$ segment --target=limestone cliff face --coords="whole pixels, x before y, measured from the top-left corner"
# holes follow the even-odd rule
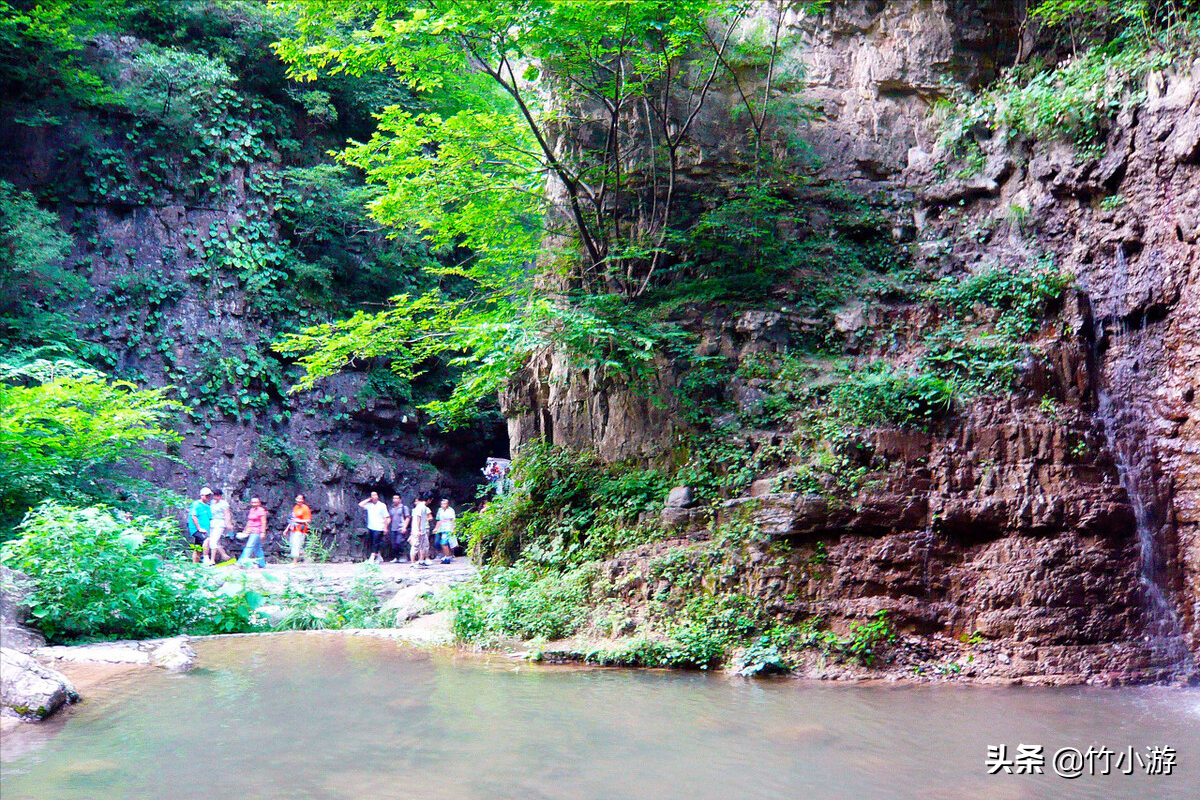
[[[1194,654],[1200,649],[1200,249],[1200,73],[1153,74],[1145,103],[1117,121],[1103,158],[1082,159],[1065,146],[1044,142],[1010,153],[1000,135],[983,144],[987,165],[972,179],[940,178],[931,102],[953,88],[984,83],[1030,47],[1009,3],[835,2],[821,18],[787,18],[804,45],[791,55],[806,65],[803,95],[819,112],[797,131],[820,157],[822,176],[884,200],[894,211],[895,236],[912,247],[919,266],[935,276],[960,275],[991,267],[1020,267],[1047,253],[1079,286],[1036,343],[1042,363],[1027,366],[1012,396],[980,398],[935,432],[873,430],[868,446],[890,466],[850,503],[759,488],[718,513],[732,519],[744,515],[793,548],[784,563],[756,555],[729,579],[774,601],[781,613],[818,613],[842,627],[882,608],[935,651],[957,655],[963,638],[977,632],[988,645],[970,669],[982,677],[1074,680],[1110,674],[1111,680],[1165,678],[1178,658],[1146,645],[1148,631],[1182,634]],[[556,443],[595,447],[607,459],[644,455],[663,434],[683,429],[668,400],[654,405],[568,369],[553,353],[534,361],[510,394],[510,434],[514,447],[552,431]],[[701,335],[708,352],[740,353],[778,349],[813,320],[796,319],[786,308],[764,308],[733,318],[710,319]],[[698,133],[701,173],[720,158],[721,129],[729,125],[718,104]],[[830,323],[849,341],[863,325],[861,308],[851,308]],[[697,536],[706,521],[697,513],[676,511],[670,523]],[[647,599],[670,588],[635,582],[623,590],[628,599]],[[612,581],[636,573],[634,555],[610,564]],[[908,307],[900,326],[919,332],[923,309]],[[1164,622],[1150,595],[1160,590],[1174,619]]]

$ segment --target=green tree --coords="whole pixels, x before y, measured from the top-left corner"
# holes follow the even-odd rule
[[[164,427],[180,407],[167,397],[170,388],[146,390],[124,381],[110,381],[105,375],[68,361],[39,361],[17,367],[0,363],[0,530],[10,527],[34,504],[48,498],[69,498],[74,502],[111,498],[118,492],[148,492],[146,484],[133,478],[127,469],[134,466],[149,467],[153,458],[164,455],[156,446],[178,440],[179,436]]]
[[[60,229],[58,215],[40,207],[29,192],[17,189],[7,181],[0,181],[0,345],[28,345],[71,338],[64,315],[59,311],[57,301],[65,292],[81,290],[86,285],[78,276],[63,268],[62,261],[70,251],[71,239]]]
[[[338,2],[298,0],[279,4],[296,16],[297,33],[276,46],[297,79],[311,80],[328,73],[358,75],[389,69],[405,80],[419,102],[386,109],[371,140],[350,146],[341,156],[384,188],[370,206],[374,218],[395,229],[417,229],[443,258],[436,274],[465,281],[469,288],[453,301],[440,291],[423,298],[400,297],[389,310],[310,329],[280,345],[309,369],[303,387],[362,358],[389,356],[398,372],[408,375],[437,360],[451,360],[468,375],[448,403],[429,405],[441,421],[459,421],[536,347],[554,340],[585,362],[612,372],[638,373],[676,335],[629,303],[672,275],[667,268],[687,204],[679,183],[689,135],[717,83],[736,66],[726,57],[748,4],[710,0],[629,3],[510,0],[503,2]],[[749,110],[750,136],[761,142],[775,67],[771,56],[763,100]],[[532,287],[533,265],[548,279]],[[742,95],[752,104],[755,93],[746,87]]]

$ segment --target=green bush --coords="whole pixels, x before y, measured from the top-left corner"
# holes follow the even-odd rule
[[[2,563],[29,576],[32,583],[29,600],[36,624],[52,642],[66,642],[86,639],[147,638],[182,633],[223,633],[256,629],[253,614],[264,598],[243,584],[223,587],[219,577],[197,566],[184,556],[184,543],[175,521],[139,517],[126,520],[116,511],[103,507],[76,507],[48,501],[32,511],[20,527],[20,538],[3,546]]]
[[[925,339],[926,349],[920,359],[921,366],[929,372],[947,381],[966,394],[1008,389],[1013,383],[1025,349],[1009,336],[1001,334],[970,336],[960,326],[953,322],[943,326]]]
[[[965,281],[958,277],[947,277],[936,283],[927,290],[926,297],[960,316],[979,304],[997,309],[1000,313],[996,323],[997,332],[1014,336],[1024,336],[1034,333],[1066,292],[1074,283],[1074,278],[1055,269],[1049,259],[1042,259],[1034,270],[997,267],[968,277]]]
[[[86,284],[80,277],[62,266],[62,261],[70,252],[71,240],[59,227],[59,215],[40,207],[30,192],[18,190],[10,183],[0,180],[0,346],[39,345],[46,340],[68,342],[75,338],[57,300],[63,294],[82,291]]]
[[[108,380],[105,375],[70,362],[38,360],[18,367],[0,362],[0,504],[0,531],[19,520],[33,504],[50,497],[73,497],[90,501],[113,498],[118,492],[152,497],[155,490],[146,482],[132,479],[122,467],[133,464],[148,466],[152,457],[164,457],[154,445],[177,441],[179,437],[165,427],[179,407],[166,397],[167,389],[144,390],[126,382]]]
[[[587,621],[593,569],[585,567],[563,572],[538,570],[533,564],[523,563],[513,567],[496,567],[485,569],[477,580],[451,589],[440,603],[454,613],[453,632],[463,641],[483,642],[504,637],[551,640],[564,638],[576,632]]]
[[[925,426],[948,413],[954,406],[954,389],[946,380],[926,372],[906,372],[887,366],[875,366],[851,375],[831,389],[829,399],[839,417],[849,424],[857,426],[892,425],[906,425]]]
[[[511,474],[515,489],[489,503],[487,510],[471,521],[467,534],[477,560],[505,562],[515,559],[522,550],[533,546],[541,548],[541,560],[561,562],[563,566],[582,563],[610,553],[616,546],[644,538],[636,522],[640,513],[659,511],[672,484],[669,475],[631,463],[605,464],[593,454],[536,442],[525,447],[515,461]]]
[[[896,640],[896,635],[887,619],[886,610],[881,610],[872,615],[870,621],[853,626],[848,639],[837,641],[837,647],[847,658],[869,667],[888,644]]]

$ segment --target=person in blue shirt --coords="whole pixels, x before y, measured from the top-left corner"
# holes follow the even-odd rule
[[[201,489],[199,499],[193,502],[190,509],[188,519],[188,525],[192,546],[192,559],[194,563],[200,561],[204,540],[208,538],[212,511],[211,507],[212,491],[208,486]]]

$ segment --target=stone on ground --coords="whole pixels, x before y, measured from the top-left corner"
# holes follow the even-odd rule
[[[0,706],[6,714],[13,715],[29,721],[39,721],[52,714],[64,705],[78,700],[78,694],[70,680],[60,673],[42,664],[27,654],[8,648],[0,648]]]

